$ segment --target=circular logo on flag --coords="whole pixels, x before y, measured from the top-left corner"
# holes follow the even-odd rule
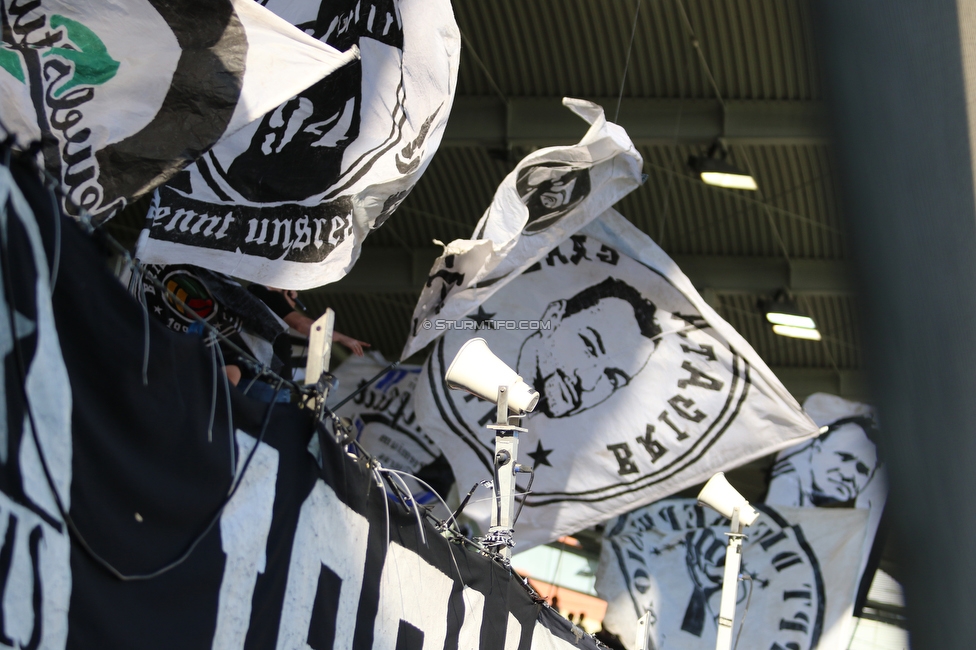
[[[221,306],[201,279],[192,273],[191,267],[179,265],[166,266],[162,265],[148,265],[146,270],[160,280],[165,290],[160,290],[145,277],[142,282],[141,289],[147,310],[170,329],[186,333],[197,319],[190,311],[206,321],[223,335],[229,335],[240,330],[242,325],[240,317]]]
[[[171,309],[189,322],[194,319],[187,311],[192,311],[205,320],[209,320],[217,313],[217,304],[204,284],[196,277],[182,270],[170,273],[163,280],[163,284],[170,293],[165,298]]]
[[[667,499],[619,518],[607,537],[603,560],[624,572],[623,579],[633,605],[632,611],[608,612],[609,624],[622,629],[649,610],[653,612],[654,636],[664,647],[707,647],[716,637],[730,521],[691,499]],[[826,609],[825,584],[821,564],[800,522],[790,522],[784,514],[760,503],[761,517],[745,531],[733,629],[735,635],[742,626],[742,647],[808,650],[816,647],[823,632]],[[603,597],[608,586],[605,575],[598,586]]]
[[[529,214],[527,223],[523,230],[524,234],[535,234],[547,229],[559,221],[561,217],[574,208],[589,195],[591,188],[589,168],[585,167],[578,167],[564,163],[545,162],[537,164],[528,165],[519,170],[516,180],[516,190],[522,202],[526,205]]]

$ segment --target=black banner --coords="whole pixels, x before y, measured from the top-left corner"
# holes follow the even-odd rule
[[[596,648],[595,642],[537,601],[505,567],[444,538],[411,510],[388,499],[371,472],[329,441],[321,467],[306,449],[316,427],[307,413],[289,404],[265,405],[230,389],[201,336],[177,333],[149,318],[105,269],[96,246],[71,223],[41,211],[38,225],[5,168],[0,166],[0,196],[10,216],[0,229],[4,293],[0,306],[6,414],[0,456],[0,648],[432,648]],[[33,207],[44,209],[42,189]],[[58,272],[51,302],[50,277]],[[142,370],[148,342],[148,369]],[[60,250],[55,270],[51,254]]]

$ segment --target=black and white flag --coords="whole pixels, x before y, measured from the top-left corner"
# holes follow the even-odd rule
[[[761,515],[746,531],[733,632],[739,647],[761,650],[829,650],[849,647],[854,589],[866,516],[865,511],[795,508],[755,504]],[[598,595],[609,603],[603,626],[618,636],[627,648],[635,650],[637,620],[650,611],[651,649],[694,650],[715,647],[729,520],[691,499],[667,499],[622,516],[606,527],[596,585]]]
[[[130,648],[169,650],[173,648],[258,649],[597,650],[596,643],[539,601],[502,565],[445,538],[417,513],[387,499],[371,468],[350,458],[325,434],[321,465],[306,449],[315,428],[314,417],[292,405],[254,402],[230,386],[200,336],[176,333],[153,320],[145,325],[143,310],[107,272],[95,246],[68,219],[60,223],[46,192],[35,180],[20,193],[7,167],[0,165],[0,357],[5,367],[0,382],[0,649]]]
[[[158,190],[137,252],[141,260],[158,263],[189,263],[271,286],[305,290],[341,279],[357,260],[363,239],[370,231],[381,226],[411,190],[428,165],[441,140],[455,94],[461,40],[449,0],[271,0],[264,5],[322,42],[344,50],[358,44],[362,59],[300,93],[208,153],[197,164]]]
[[[452,241],[434,263],[414,313],[411,331],[402,356],[406,358],[423,348],[440,334],[439,330],[426,328],[425,322],[436,320],[451,321],[460,319],[556,246],[640,185],[643,161],[624,129],[606,120],[602,107],[587,101],[564,97],[563,104],[591,126],[578,145],[542,148],[523,159],[501,183],[490,206],[476,226],[471,239]]]
[[[64,648],[68,636],[67,613],[72,592],[71,541],[58,509],[71,507],[74,500],[73,484],[72,417],[75,399],[62,353],[51,302],[52,268],[48,258],[53,239],[43,237],[31,207],[8,168],[0,164],[0,237],[5,272],[0,272],[0,359],[5,367],[0,377],[0,549],[0,648]],[[51,207],[48,194],[33,197]]]
[[[223,138],[259,118],[293,95],[357,58],[356,48],[347,47],[343,53],[306,35],[251,0],[180,1],[130,0],[108,3],[61,0],[1,1],[2,45],[0,53],[0,123],[24,146],[41,139],[45,167],[64,186],[66,208],[77,205],[104,221],[132,200],[160,185]]]
[[[867,511],[866,533],[857,575],[860,582],[867,581],[861,588],[864,594],[874,575],[864,575],[869,563],[887,497],[887,482],[885,468],[879,456],[877,446],[878,426],[874,407],[825,393],[814,393],[804,401],[803,408],[816,424],[826,429],[818,437],[780,452],[772,469],[770,483],[765,502],[774,506],[784,505],[796,507],[855,508]]]
[[[535,467],[534,482],[514,534],[519,549],[558,538],[705,481],[711,475],[777,451],[818,433],[815,425],[745,340],[706,304],[683,273],[654,242],[612,209],[543,256],[540,260],[483,303],[472,305],[458,320],[424,320],[422,329],[442,334],[426,363],[414,399],[419,426],[442,448],[457,476],[471,482],[492,477],[493,432],[484,426],[495,421],[495,407],[464,392],[447,389],[444,374],[461,345],[475,336],[484,337],[492,351],[541,393],[536,411],[522,421],[529,432],[521,435],[519,463]],[[490,503],[471,503],[465,511],[488,529]]]

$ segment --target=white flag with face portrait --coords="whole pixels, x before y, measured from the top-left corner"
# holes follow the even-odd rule
[[[594,219],[641,183],[642,159],[623,128],[607,121],[602,107],[587,101],[564,97],[563,104],[591,125],[578,145],[542,148],[523,159],[501,183],[490,206],[476,226],[472,239],[451,241],[433,265],[415,310],[408,339],[402,357],[406,358],[423,348],[443,331],[442,324],[459,320],[573,233]]]
[[[755,504],[762,514],[745,532],[733,630],[739,648],[785,650],[824,650],[849,647],[856,569],[865,528],[866,512],[857,510],[809,509]],[[597,594],[609,603],[602,625],[620,638],[628,650],[634,650],[638,618],[649,612],[651,647],[672,650],[696,650],[715,647],[729,520],[691,499],[667,499],[622,516],[609,524],[604,537],[596,584]]]
[[[857,577],[870,582],[874,575],[865,575],[887,498],[887,483],[884,466],[879,456],[876,444],[878,433],[876,414],[871,406],[823,393],[814,393],[804,401],[803,407],[817,425],[826,429],[818,437],[780,452],[773,467],[765,503],[798,507],[856,508],[867,512],[866,532]]]
[[[156,193],[137,253],[146,262],[192,264],[270,286],[301,290],[340,280],[358,259],[363,239],[387,220],[419,180],[440,144],[455,95],[461,38],[449,0],[269,0],[261,4],[319,41],[340,49],[358,46],[361,58],[296,95],[215,148]]]
[[[780,452],[773,467],[766,503],[799,507],[837,507],[842,505],[871,510],[880,516],[887,494],[887,480],[876,448],[877,430],[876,416],[873,407],[824,393],[814,393],[805,400],[803,408],[818,426],[827,428],[817,438]]]
[[[448,389],[443,376],[461,345],[473,337],[484,337],[492,351],[541,393],[537,409],[524,420],[518,462],[535,469],[533,485],[515,529],[517,550],[556,539],[704,481],[717,471],[730,469],[815,435],[818,429],[744,339],[703,301],[688,279],[655,243],[612,209],[541,257],[540,261],[453,322],[435,344],[417,385],[415,409],[421,429],[435,440],[450,461],[462,492],[474,481],[492,478],[493,432],[485,427],[495,419],[495,406],[466,393]],[[465,511],[486,529],[490,518],[490,501],[473,502]]]

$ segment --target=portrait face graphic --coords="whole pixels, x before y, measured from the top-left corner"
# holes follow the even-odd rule
[[[590,193],[590,179],[588,169],[578,169],[562,163],[543,163],[529,166],[519,171],[516,181],[516,189],[520,198],[529,210],[529,220],[522,232],[530,234],[544,230],[554,224],[559,218],[581,202]]]
[[[854,500],[867,487],[877,470],[878,458],[875,446],[867,437],[859,425],[852,423],[848,423],[830,432],[825,438],[813,441],[810,461],[811,491],[811,500],[818,505],[833,503],[844,503]]]
[[[533,383],[540,396],[539,409],[551,418],[571,416],[603,403],[615,392],[627,385],[645,366],[655,347],[650,337],[660,331],[648,329],[656,326],[653,316],[654,307],[632,288],[618,280],[611,279],[584,291],[568,301],[557,301],[550,304],[541,320],[550,323],[550,329],[538,331],[526,339],[519,352],[518,373]],[[588,301],[584,298],[589,294],[600,294],[599,287],[607,287],[611,280],[618,286],[627,287],[630,300],[625,297],[591,295]],[[636,310],[633,303],[636,299],[640,304]]]

